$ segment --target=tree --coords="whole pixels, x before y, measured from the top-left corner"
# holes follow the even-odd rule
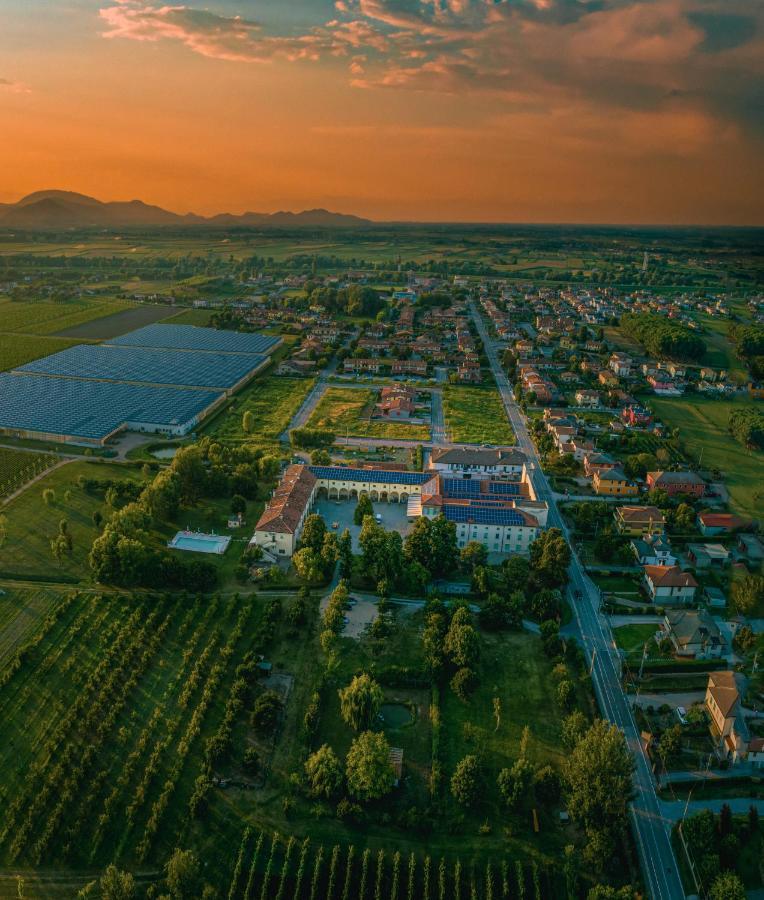
[[[727,871],[721,873],[717,876],[712,884],[708,894],[709,900],[745,900],[746,896],[746,891],[744,886],[738,875],[731,871]]]
[[[338,547],[339,569],[340,578],[349,580],[352,574],[353,559],[352,546],[352,538],[348,528],[346,528],[341,535],[338,542]]]
[[[4,514],[0,514],[0,548],[4,547],[7,537],[7,518]]]
[[[358,499],[356,507],[354,511],[354,524],[357,526],[363,526],[365,517],[370,515],[373,519],[374,514],[372,502],[368,494],[361,494]]]
[[[252,717],[253,726],[260,732],[266,734],[270,734],[275,730],[283,705],[279,695],[272,691],[265,691],[256,700],[253,708]]]
[[[496,782],[502,799],[509,807],[514,808],[526,797],[533,783],[534,773],[533,766],[524,756],[513,762],[512,768],[503,768],[500,772]]]
[[[477,799],[481,780],[480,766],[476,756],[471,754],[464,757],[457,765],[450,782],[452,796],[460,805],[467,806],[474,804]]]
[[[481,626],[489,630],[519,629],[522,620],[523,596],[517,592],[508,596],[502,597],[496,594],[490,594],[480,609],[479,618]]]
[[[542,587],[559,587],[567,582],[567,571],[571,557],[570,547],[559,529],[552,528],[543,532],[530,546],[530,567],[534,577]]]
[[[464,618],[455,614],[445,636],[443,647],[446,654],[457,668],[474,668],[479,658],[480,652],[480,639],[472,624],[464,624]],[[465,611],[469,621],[469,613]]]
[[[605,848],[610,845],[613,836],[625,826],[627,805],[632,795],[632,776],[634,764],[623,734],[616,726],[598,719],[578,741],[569,755],[565,768],[568,791],[568,808],[572,817],[582,823],[586,829],[589,842],[590,860],[595,864],[604,865]]]
[[[327,799],[337,793],[341,786],[343,778],[342,766],[338,758],[330,746],[325,744],[309,756],[305,764],[306,775],[308,779],[310,792],[313,797],[321,797]]]
[[[231,499],[231,503],[230,508],[232,513],[235,515],[241,514],[243,516],[246,512],[247,506],[247,502],[246,498],[239,494],[234,494]]]
[[[192,445],[179,448],[172,461],[172,470],[178,475],[181,501],[189,505],[193,504],[203,495],[205,487],[207,474],[202,449],[197,445]]]
[[[200,896],[200,870],[199,861],[191,850],[183,851],[176,848],[165,866],[167,888],[173,900],[192,900]]]
[[[329,453],[326,449],[320,448],[312,451],[311,456],[311,464],[318,466],[327,466],[331,465],[331,457]]]
[[[574,748],[588,730],[589,724],[583,713],[579,710],[575,710],[563,720],[561,729],[563,746],[569,751],[573,750]]]
[[[349,793],[358,800],[367,801],[378,799],[386,795],[393,787],[395,775],[390,759],[390,748],[384,734],[365,731],[353,740],[346,759],[346,775]]]
[[[309,547],[302,547],[293,554],[292,562],[299,577],[308,582],[316,582],[321,580],[324,574],[324,568],[322,559],[314,550]]]
[[[634,892],[630,885],[624,886],[620,888],[616,888],[612,886],[600,884],[590,889],[587,895],[587,900],[633,900],[634,896]]]
[[[450,683],[451,688],[454,692],[462,701],[467,702],[470,694],[474,691],[477,686],[478,679],[474,671],[471,668],[461,667],[454,675]]]
[[[663,732],[660,739],[658,749],[659,754],[665,769],[669,760],[677,756],[681,749],[682,728],[677,724]]]
[[[361,731],[367,729],[376,721],[383,699],[383,691],[379,684],[365,673],[355,676],[349,685],[339,691],[342,719],[356,731]]]
[[[760,604],[764,603],[764,576],[747,574],[741,577],[733,578],[731,589],[731,599],[738,613],[742,615],[748,615],[754,612]]]
[[[51,488],[45,488],[42,493],[42,497],[43,501],[46,506],[50,506],[55,500],[55,491]]]
[[[103,900],[133,900],[136,895],[136,888],[134,879],[131,873],[118,870],[116,866],[112,864],[107,867],[99,882],[99,887]]]
[[[460,559],[461,563],[468,571],[472,571],[477,567],[486,565],[488,558],[488,552],[486,547],[481,543],[477,541],[469,541],[460,552]]]
[[[250,434],[253,432],[255,425],[255,418],[253,413],[251,410],[247,410],[243,413],[242,420],[242,429],[245,434]]]
[[[317,554],[321,552],[325,536],[327,532],[326,524],[322,516],[314,513],[308,516],[305,521],[300,539],[300,546],[309,548]]]

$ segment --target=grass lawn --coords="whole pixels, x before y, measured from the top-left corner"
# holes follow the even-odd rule
[[[257,378],[240,393],[236,395],[230,404],[203,429],[204,433],[221,440],[244,441],[259,443],[276,443],[315,382],[312,378],[295,378],[267,375]],[[255,425],[252,434],[244,433],[242,426],[244,414],[247,410],[253,413]]]
[[[515,441],[515,436],[510,426],[496,387],[459,386],[447,385],[443,392],[443,404],[446,426],[450,440],[457,442],[503,445],[512,445]]]
[[[659,627],[655,624],[641,624],[622,625],[614,629],[613,633],[617,646],[630,654],[637,654],[641,656],[644,645],[648,644],[648,656],[661,656],[659,649],[653,638]]]
[[[308,423],[309,427],[333,430],[339,438],[345,436],[383,438],[407,440],[428,440],[430,436],[430,428],[424,425],[409,424],[405,422],[375,421],[369,418],[370,411],[377,397],[376,390],[330,387],[325,392],[312,414]]]
[[[45,580],[77,581],[87,577],[87,556],[98,531],[92,520],[93,513],[98,509],[106,519],[110,513],[101,496],[88,493],[78,486],[79,475],[89,478],[142,480],[140,468],[78,460],[69,463],[48,474],[2,508],[6,519],[7,538],[0,550],[0,572],[7,577],[23,577],[32,576]],[[73,542],[73,556],[59,563],[54,560],[50,548],[50,541],[57,534],[60,519],[66,519]],[[42,500],[43,491],[49,488],[55,492],[55,499],[48,507]]]
[[[702,469],[717,468],[724,474],[724,481],[731,498],[731,505],[737,513],[760,518],[764,515],[764,453],[746,450],[727,431],[729,414],[734,409],[755,406],[755,401],[743,400],[717,400],[694,395],[690,398],[651,398],[650,403],[658,417],[671,428],[678,428],[680,443],[685,454],[697,462],[702,449]]]

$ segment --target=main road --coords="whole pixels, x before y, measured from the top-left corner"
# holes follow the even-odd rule
[[[579,592],[580,599],[571,601],[587,657],[590,662],[593,685],[602,714],[621,729],[635,760],[634,785],[635,794],[630,810],[645,885],[652,900],[677,900],[685,896],[670,838],[669,825],[661,814],[654,777],[626,696],[621,685],[620,662],[608,621],[601,613],[599,590],[587,576],[573,547],[569,531],[559,511],[556,498],[542,469],[536,448],[530,436],[524,415],[515,400],[512,387],[499,361],[494,341],[489,335],[481,314],[471,302],[471,315],[480,336],[508,418],[517,438],[517,445],[526,455],[533,485],[539,500],[546,501],[549,507],[548,525],[561,529],[571,546],[570,587],[572,594]]]

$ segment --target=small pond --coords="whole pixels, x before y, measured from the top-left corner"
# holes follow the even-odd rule
[[[164,447],[151,451],[151,454],[154,458],[162,460],[167,459],[172,459],[176,455],[178,448],[170,446],[171,447]]]
[[[410,724],[413,720],[413,715],[408,706],[398,703],[387,703],[380,706],[380,714],[382,718],[384,726],[388,728],[399,728]]]

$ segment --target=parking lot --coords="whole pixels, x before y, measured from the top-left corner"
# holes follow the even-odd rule
[[[315,503],[314,511],[323,517],[329,529],[340,535],[345,528],[349,528],[353,541],[354,552],[359,552],[358,538],[361,528],[353,523],[353,517],[356,506],[356,500],[336,500],[320,499]],[[379,514],[382,518],[381,525],[388,530],[396,530],[405,537],[411,527],[406,515],[406,503],[397,503],[375,502],[373,506],[375,515]],[[337,528],[332,527],[337,522]]]

